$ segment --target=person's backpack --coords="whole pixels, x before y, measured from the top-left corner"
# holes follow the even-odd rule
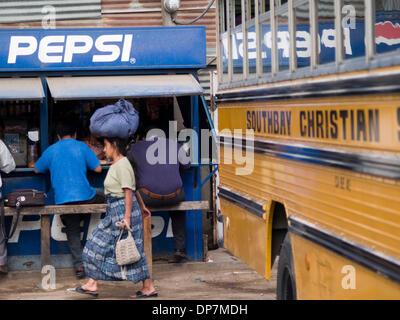
[[[17,189],[7,194],[0,204],[1,206],[1,219],[0,221],[1,231],[3,234],[5,239],[7,240],[11,238],[15,232],[19,218],[21,209],[24,206],[42,206],[45,204],[46,194],[42,191],[31,189]],[[17,212],[16,221],[12,227],[9,235],[6,234],[5,223],[5,217],[4,206],[15,207]]]
[[[139,124],[139,115],[137,111],[129,101],[121,99],[113,105],[108,105],[95,111],[90,120],[90,131],[93,135],[103,137],[127,139],[135,134]]]

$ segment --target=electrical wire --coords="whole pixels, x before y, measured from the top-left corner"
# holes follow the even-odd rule
[[[211,7],[214,4],[215,0],[211,0],[211,2],[209,4],[202,13],[202,14],[191,21],[187,22],[183,22],[175,19],[177,18],[171,14],[171,18],[174,23],[178,25],[188,25],[193,23],[197,21],[203,17]]]

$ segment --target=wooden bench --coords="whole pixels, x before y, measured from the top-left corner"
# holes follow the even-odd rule
[[[50,215],[73,214],[88,214],[105,213],[107,204],[84,204],[82,205],[53,205],[38,207],[24,207],[21,211],[21,216],[26,215],[41,215],[41,263],[42,267],[50,264]],[[184,211],[191,210],[205,210],[209,209],[209,201],[185,201],[175,205],[155,208],[147,207],[151,212],[166,211],[173,211],[180,210]],[[151,225],[151,217],[143,219],[144,250],[148,262],[150,274],[152,274],[152,248]],[[5,207],[5,216],[10,216],[15,215],[16,211],[15,208]]]

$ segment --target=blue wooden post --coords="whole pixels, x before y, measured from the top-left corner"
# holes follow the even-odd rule
[[[188,256],[192,259],[200,261],[203,259],[202,212],[200,209],[195,211],[187,211],[186,216],[186,247]],[[192,199],[187,199],[195,201],[201,200],[201,175],[199,163],[200,163],[200,150],[197,151],[197,163],[192,167],[191,171],[193,187]],[[198,96],[191,96],[191,119],[192,129],[197,133],[197,137],[192,137],[195,139],[199,139],[196,147],[200,148],[200,139],[199,116],[199,109]]]
[[[43,100],[40,105],[40,131],[41,149],[42,154],[46,148],[47,148],[49,143],[48,134],[48,105],[47,88],[47,84],[46,79],[47,78],[43,77],[41,79],[43,87],[44,92],[44,96]]]

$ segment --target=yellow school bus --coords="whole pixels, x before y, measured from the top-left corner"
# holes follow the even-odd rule
[[[218,90],[216,98],[220,152],[220,183],[218,189],[224,228],[224,246],[265,278],[270,280],[273,263],[278,262],[277,299],[400,299],[400,1],[384,0],[306,0],[272,1],[264,0],[218,0]]]

